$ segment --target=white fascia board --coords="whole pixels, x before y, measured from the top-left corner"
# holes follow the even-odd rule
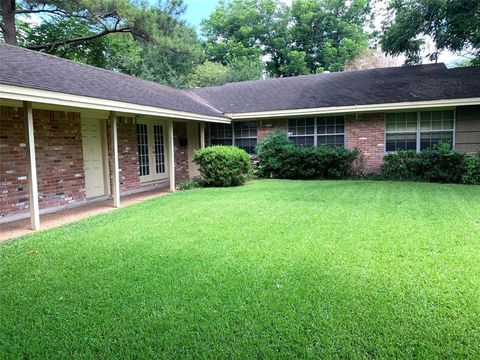
[[[166,109],[153,106],[142,105],[112,100],[76,95],[11,85],[0,84],[0,98],[49,104],[55,105],[98,110],[113,111],[123,113],[129,113],[190,120],[210,122],[231,123],[230,118],[219,117]]]
[[[384,112],[402,110],[410,110],[422,108],[452,107],[459,106],[480,105],[480,98],[467,98],[463,99],[440,100],[430,101],[407,102],[399,103],[376,104],[368,105],[358,105],[334,107],[310,108],[302,109],[286,110],[240,113],[230,113],[224,114],[233,120],[242,119],[256,119],[273,118],[297,116],[311,115],[328,114],[351,113],[378,112]]]

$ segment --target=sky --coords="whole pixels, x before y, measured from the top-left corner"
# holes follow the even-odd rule
[[[215,8],[219,1],[220,0],[184,0],[185,4],[187,5],[187,9],[186,13],[183,17],[187,22],[195,26],[199,31],[199,26],[202,20],[208,18]]]

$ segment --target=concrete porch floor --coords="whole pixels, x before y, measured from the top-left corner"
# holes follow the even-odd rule
[[[116,209],[113,206],[113,200],[107,199],[90,203],[80,206],[52,213],[46,214],[40,216],[41,229],[40,231],[53,228],[85,218]],[[0,242],[19,237],[33,232],[30,227],[30,218],[19,220],[6,223],[0,224]],[[121,207],[127,206],[160,196],[165,195],[169,193],[169,186],[121,197]]]

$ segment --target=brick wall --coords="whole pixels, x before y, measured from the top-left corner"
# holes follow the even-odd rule
[[[28,208],[29,204],[28,195],[27,162],[27,157],[25,143],[25,123],[23,115],[23,109],[18,110],[14,108],[1,106],[0,109],[0,204],[0,217],[21,212]]]
[[[346,114],[346,128],[345,126],[346,138],[346,147],[352,149],[356,147],[359,148],[362,153],[364,164],[364,173],[374,173],[379,172],[385,153],[384,142],[384,113],[371,113],[369,114]]]
[[[270,120],[268,119],[266,120],[262,120],[257,122],[257,138],[259,142],[271,133],[275,131],[281,131],[287,134],[288,128],[288,119],[274,119]]]
[[[39,205],[41,209],[65,205],[85,199],[85,181],[84,176],[80,118],[80,114],[35,109],[33,113],[39,199]],[[29,207],[27,173],[27,158],[23,109],[17,109],[9,107],[1,107],[0,127],[1,138],[0,155],[1,159],[0,190],[0,216],[11,215],[25,211]]]
[[[175,181],[176,183],[188,180],[189,178],[188,148],[187,139],[187,124],[182,122],[174,122],[173,126],[174,132],[174,143],[175,151],[174,149],[175,171]],[[184,145],[182,147],[181,142],[184,141]]]
[[[117,125],[118,154],[119,156],[119,170],[120,191],[121,193],[139,188],[141,186],[140,179],[138,161],[138,148],[136,126],[133,121],[133,118],[127,118],[119,117]],[[110,175],[110,186],[113,190],[113,173],[111,127],[110,125],[107,126],[108,140],[108,152]]]

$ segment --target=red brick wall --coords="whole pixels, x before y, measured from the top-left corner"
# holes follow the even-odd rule
[[[65,205],[85,198],[85,182],[84,177],[80,117],[79,113],[68,113],[57,111],[33,110],[39,198],[40,209]],[[1,138],[0,155],[1,159],[0,190],[0,216],[12,215],[26,210],[29,205],[27,175],[27,157],[25,143],[25,131],[23,109],[17,109],[9,107],[2,107],[0,120]]]
[[[18,110],[14,108],[1,106],[0,109],[0,217],[21,212],[28,208],[29,203],[28,196],[27,161],[27,157],[25,143],[25,123],[22,109]]]
[[[287,133],[288,129],[288,120],[286,119],[274,119],[270,120],[266,119],[268,120],[262,120],[257,122],[257,138],[259,142],[271,133],[278,130]]]
[[[188,150],[188,146],[187,142],[185,141],[187,145],[181,146],[180,142],[187,139],[187,124],[182,122],[174,122],[173,126],[174,130],[174,143],[175,151],[174,149],[175,171],[175,181],[176,183],[188,180],[189,178]]]
[[[121,193],[141,187],[138,162],[138,148],[136,128],[132,118],[127,118],[119,117],[117,125],[118,153],[119,155],[119,171],[120,191]],[[112,190],[113,171],[113,167],[111,147],[112,147],[111,134],[111,126],[107,125],[108,138],[109,167],[110,171],[110,185]]]
[[[371,113],[369,114],[346,114],[346,125],[345,129],[346,135],[346,147],[352,149],[356,147],[362,152],[365,173],[375,173],[379,172],[385,153],[384,140],[384,113]]]

